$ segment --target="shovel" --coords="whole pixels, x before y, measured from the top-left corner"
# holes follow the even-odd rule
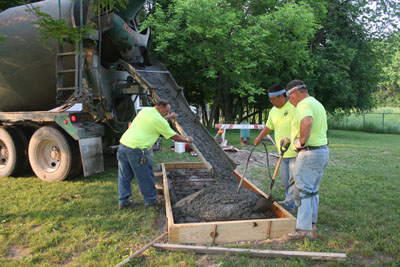
[[[260,198],[257,202],[255,206],[253,208],[253,212],[265,212],[269,210],[275,201],[271,195],[272,191],[281,162],[286,151],[287,151],[290,144],[290,140],[289,138],[285,138],[280,141],[280,151],[281,151],[279,159],[273,175],[271,183],[269,188],[269,192],[266,198]]]

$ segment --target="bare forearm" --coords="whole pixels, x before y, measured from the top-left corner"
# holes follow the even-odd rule
[[[170,113],[164,116],[165,119],[168,120],[170,119],[173,120],[177,117],[179,116],[174,112],[173,112],[171,113]]]
[[[262,130],[254,141],[254,144],[257,145],[260,143],[261,139],[268,135],[270,132],[271,134],[271,130],[267,127],[263,127],[265,128]]]
[[[173,136],[172,135],[171,139],[177,142],[186,142],[191,143],[193,142],[193,138],[191,136],[185,137],[179,134],[177,134]]]

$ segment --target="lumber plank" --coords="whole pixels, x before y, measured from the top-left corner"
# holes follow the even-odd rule
[[[135,253],[130,256],[115,266],[116,267],[120,267],[124,265],[131,260],[136,257],[140,255],[141,254],[155,243],[161,239],[167,236],[169,234],[166,232],[164,233],[152,241],[148,243],[143,247]]]
[[[154,176],[156,177],[161,176],[164,174],[161,172],[154,172]]]
[[[177,251],[192,251],[197,253],[216,254],[242,254],[261,257],[269,257],[302,258],[306,258],[316,260],[346,260],[347,258],[346,253],[335,253],[315,252],[293,251],[271,250],[248,249],[236,248],[219,247],[197,246],[191,245],[169,244],[156,243],[152,245],[154,248],[162,250]]]
[[[276,219],[263,219],[216,222],[206,222],[183,224],[175,224],[170,227],[169,238],[170,242],[185,244],[209,244],[213,243],[213,234],[215,225],[218,225],[216,244],[223,244],[241,241],[250,241],[265,240],[268,235],[271,238],[278,238],[291,231],[295,230],[296,221],[288,218],[278,218]]]
[[[163,183],[164,197],[165,203],[166,215],[168,227],[172,226],[174,223],[172,210],[170,198],[168,185],[167,174],[166,164],[164,163],[161,164],[162,168],[163,178]]]
[[[189,162],[191,163],[185,162],[177,162],[173,163],[164,163],[166,167],[166,170],[179,169],[198,169],[207,168],[207,166],[202,162]]]

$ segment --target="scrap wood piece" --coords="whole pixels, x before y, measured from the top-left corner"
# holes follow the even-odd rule
[[[153,248],[172,251],[192,251],[198,253],[230,254],[240,254],[256,256],[263,257],[282,257],[293,258],[291,257],[307,258],[315,260],[346,260],[347,258],[346,253],[335,253],[313,252],[293,251],[271,250],[247,249],[235,248],[219,247],[197,246],[191,245],[169,244],[154,243]]]
[[[121,262],[116,265],[115,266],[115,267],[119,267],[122,266],[127,263],[134,258],[138,256],[155,243],[168,235],[168,232],[166,232],[164,233],[152,241],[148,243],[143,247],[135,253],[130,256]]]

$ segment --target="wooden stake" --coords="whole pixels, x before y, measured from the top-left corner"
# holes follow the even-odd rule
[[[121,262],[116,265],[115,266],[115,267],[119,267],[122,266],[134,258],[140,255],[141,254],[148,248],[161,239],[168,235],[168,232],[165,232],[157,238],[152,241],[148,243],[143,247],[135,253],[130,256]]]
[[[291,257],[307,258],[315,260],[346,260],[347,256],[343,253],[332,253],[314,252],[292,251],[267,250],[249,249],[218,247],[196,246],[190,245],[170,244],[166,244],[156,243],[152,245],[157,249],[167,250],[172,251],[193,251],[197,253],[203,253],[210,254],[208,253],[221,254],[242,254],[263,257],[280,257],[293,258]]]
[[[212,247],[213,246],[215,246],[215,239],[217,234],[216,230],[217,232],[217,224],[215,224],[213,235]]]

